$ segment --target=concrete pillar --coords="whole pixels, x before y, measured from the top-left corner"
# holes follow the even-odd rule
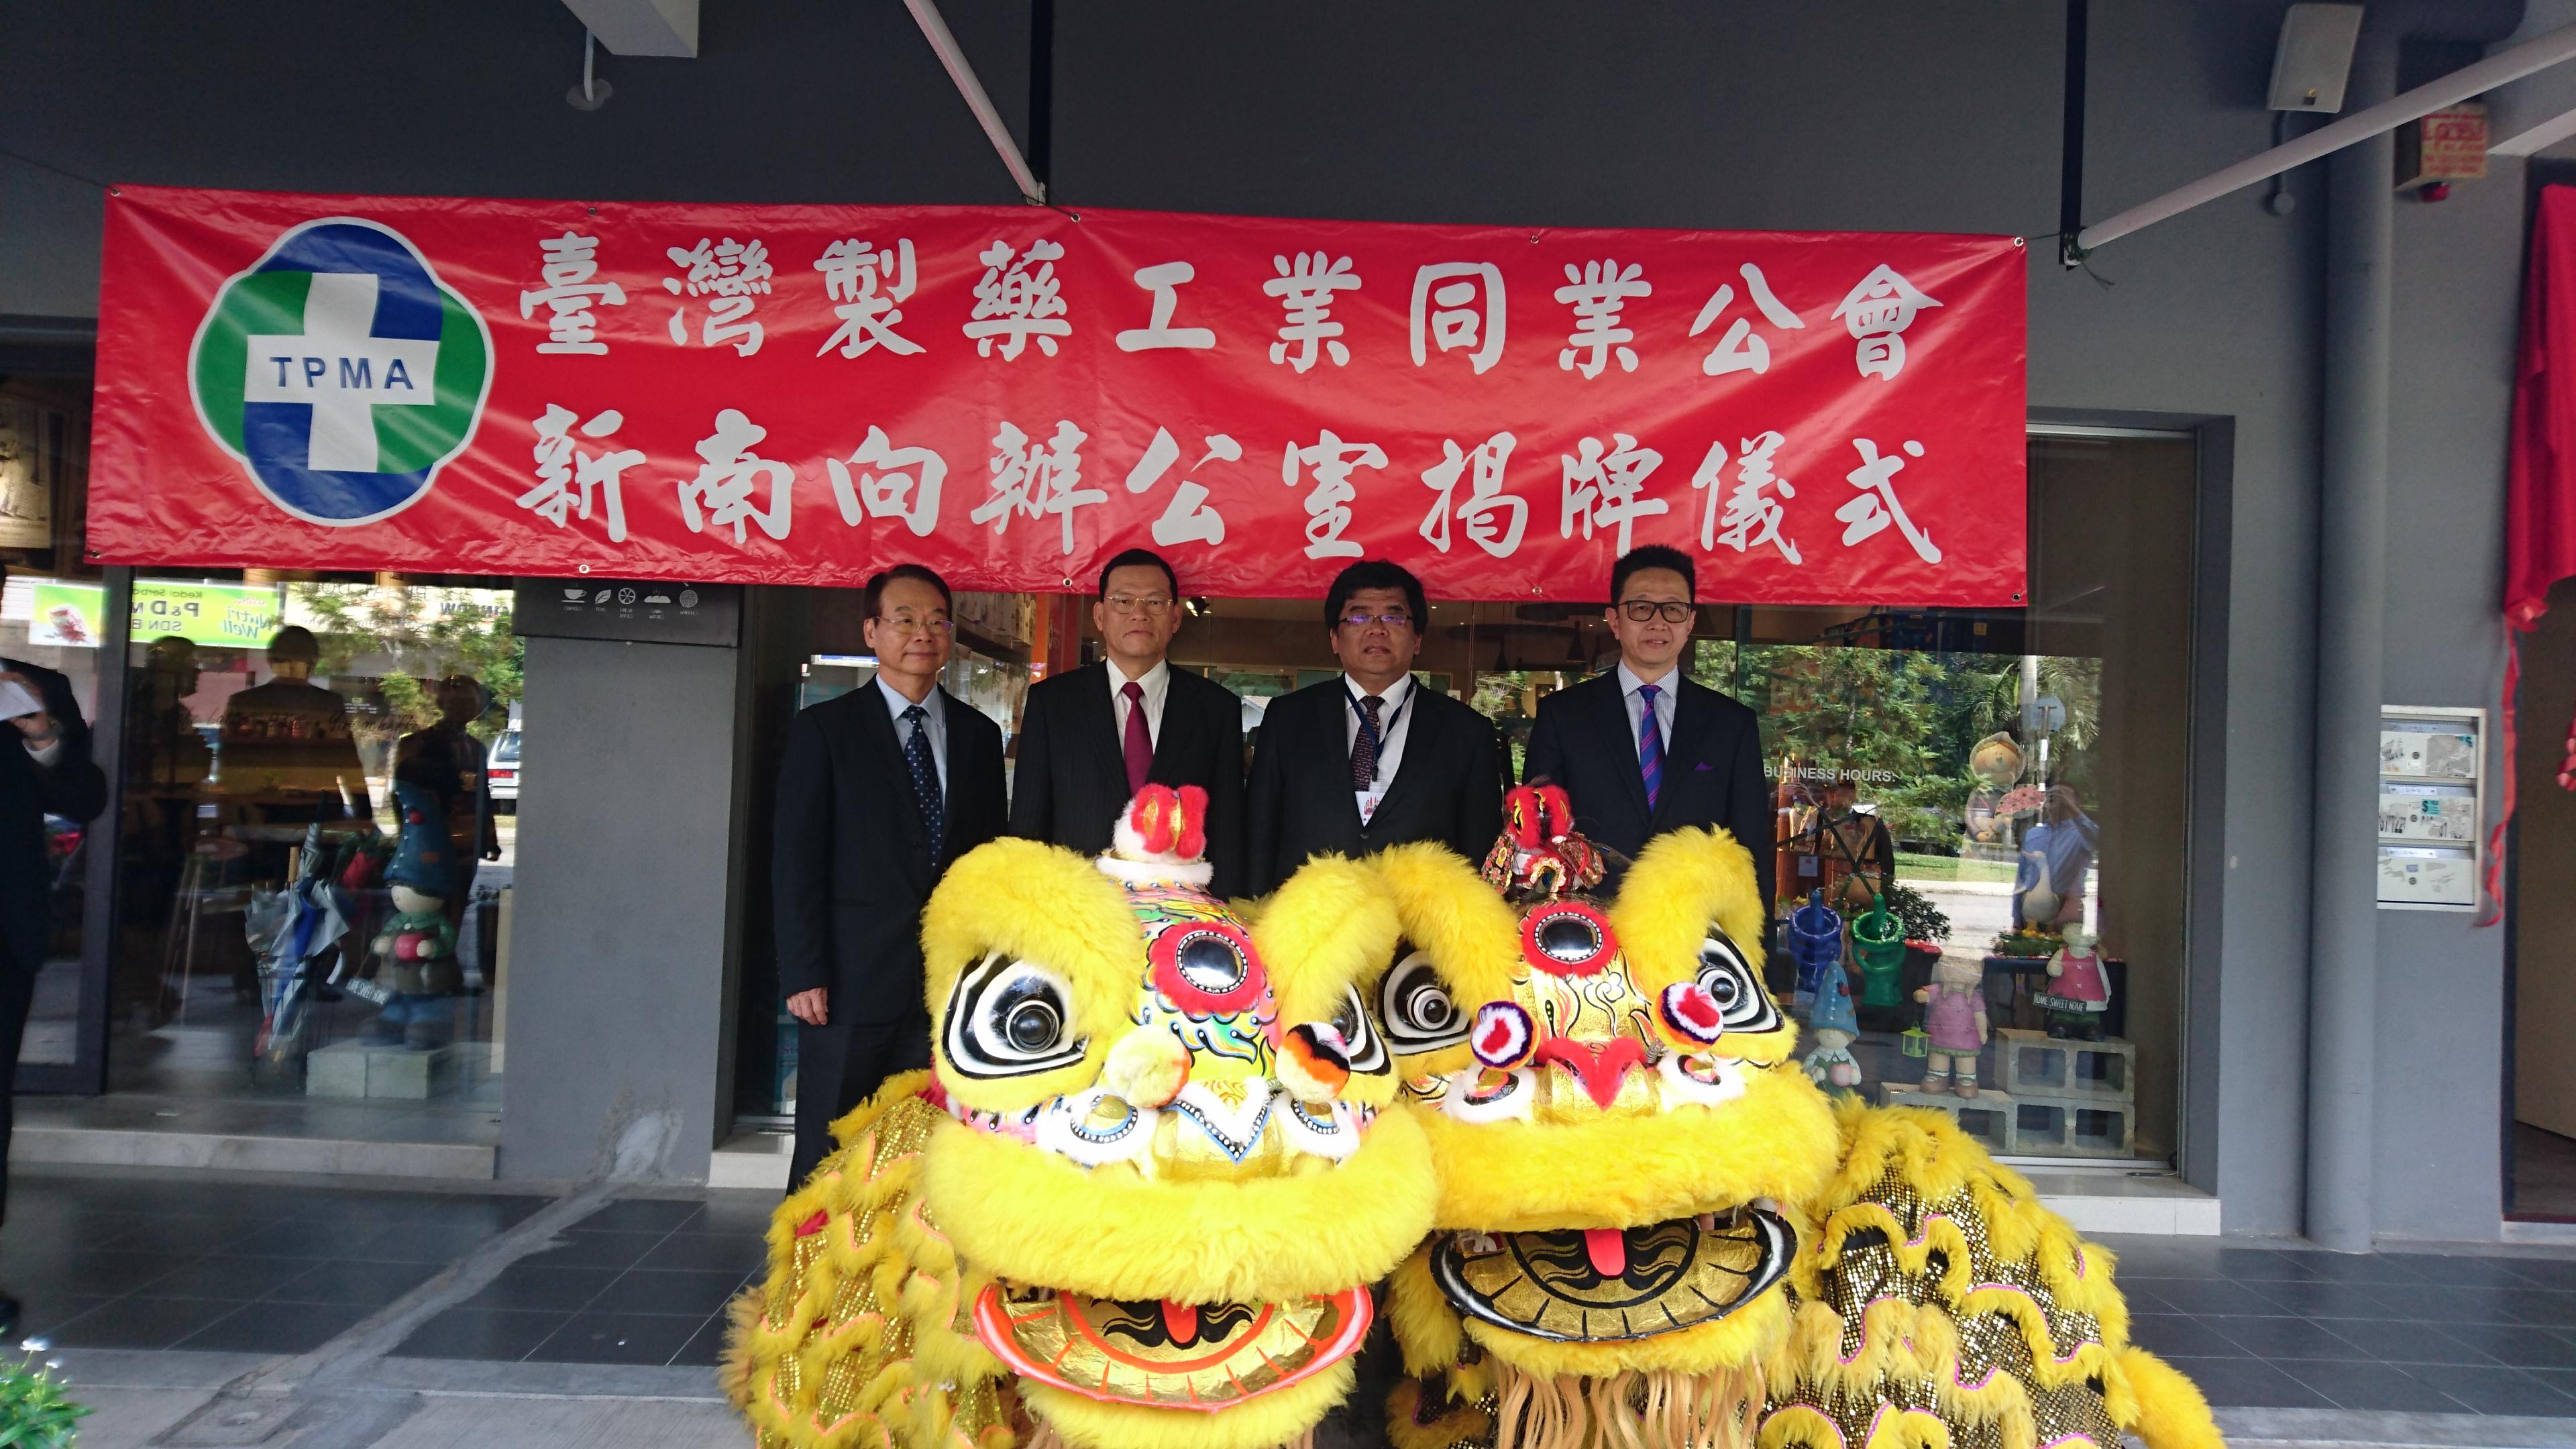
[[[2312,861],[2305,1218],[2308,1237],[2338,1251],[2368,1251],[2373,1241],[2379,914],[2376,907],[2377,751],[2384,665],[2394,138],[2385,133],[2337,152],[2328,162],[2326,298]],[[2395,30],[2365,28],[2347,88],[2347,112],[2377,104],[2395,94],[2398,48]]]
[[[524,767],[517,852],[499,1176],[553,1181],[610,1175],[653,1181],[704,1181],[717,1134],[730,1118],[725,1079],[739,892],[731,865],[744,728],[741,649],[531,637],[527,642]]]

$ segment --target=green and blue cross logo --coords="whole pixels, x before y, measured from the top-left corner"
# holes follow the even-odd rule
[[[489,331],[479,313],[440,281],[414,245],[387,226],[357,218],[337,217],[305,222],[284,233],[257,264],[226,282],[199,328],[190,360],[191,391],[201,419],[217,441],[244,464],[256,485],[284,511],[312,523],[341,526],[369,523],[392,515],[425,496],[438,469],[465,448],[479,421],[491,382],[494,353]]]

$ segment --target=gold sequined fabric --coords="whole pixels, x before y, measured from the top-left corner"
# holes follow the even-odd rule
[[[1823,1303],[1840,1322],[1837,1363],[1864,1369],[1874,1360],[1869,1341],[1890,1303],[1946,1319],[1956,1330],[1956,1370],[1946,1385],[1912,1352],[1885,1352],[1880,1372],[1850,1375],[1836,1385],[1806,1375],[1772,1387],[1763,1441],[1814,1442],[1816,1436],[1798,1432],[1801,1407],[1830,1419],[1846,1445],[1865,1444],[1884,1407],[1919,1412],[1944,1421],[1951,1449],[2026,1449],[2081,1440],[2112,1449],[2122,1441],[2099,1372],[2078,1372],[2100,1358],[2105,1335],[2095,1316],[2060,1306],[2038,1259],[2046,1244],[2016,1259],[2000,1255],[1976,1193],[1966,1186],[1928,1201],[1899,1172],[1891,1171],[1860,1196],[1887,1209],[1912,1247],[1934,1244],[1911,1273],[1883,1229],[1861,1228],[1843,1240],[1839,1261],[1822,1271]],[[2036,1325],[2052,1361],[2044,1373],[2031,1340]],[[2019,1384],[2019,1395],[1999,1388],[1998,1376]],[[1952,1259],[1961,1244],[1967,1253],[1965,1272]],[[1912,1347],[1921,1350],[1928,1335],[1911,1333]],[[2016,1410],[2015,1399],[2027,1401],[2027,1416]],[[1956,1228],[1957,1242],[1938,1224]]]

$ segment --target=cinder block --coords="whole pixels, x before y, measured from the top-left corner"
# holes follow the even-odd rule
[[[454,1085],[458,1054],[452,1045],[424,1051],[398,1045],[386,1046],[351,1039],[318,1049],[307,1055],[306,1090],[309,1096],[411,1100],[423,1100],[447,1091]]]
[[[2091,1156],[2127,1158],[2133,1155],[2134,1107],[2131,1102],[2088,1093],[2045,1096],[2018,1094],[2012,1116],[2012,1151],[2018,1154]]]
[[[1931,1108],[1951,1115],[1965,1134],[1995,1152],[2011,1152],[2012,1131],[2015,1117],[2015,1099],[2005,1092],[1983,1088],[1974,1099],[1964,1099],[1951,1092],[1926,1093],[1905,1084],[1883,1082],[1878,1085],[1881,1105]]]
[[[1998,1085],[2018,1095],[2097,1098],[2122,1103],[2135,1100],[2134,1046],[2124,1039],[2110,1038],[2097,1042],[2052,1038],[2045,1031],[2005,1027],[1997,1029]]]

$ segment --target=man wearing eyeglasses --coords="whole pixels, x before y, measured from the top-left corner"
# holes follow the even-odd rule
[[[1093,613],[1106,658],[1033,685],[1027,695],[1012,782],[1010,833],[1063,846],[1089,857],[1105,852],[1127,801],[1148,783],[1198,786],[1207,792],[1207,856],[1213,867],[1213,888],[1220,897],[1242,893],[1242,707],[1234,693],[1198,674],[1174,669],[1165,656],[1185,617],[1176,573],[1163,557],[1138,547],[1115,555],[1103,569]]]
[[[929,1064],[929,1028],[917,931],[925,900],[948,863],[1002,833],[1006,821],[1000,728],[938,685],[952,639],[951,592],[936,572],[904,563],[873,576],[866,585],[864,635],[878,662],[873,682],[800,712],[791,726],[779,779],[772,874],[779,974],[787,1008],[799,1023],[796,1123],[791,1192],[831,1149],[830,1124],[875,1092],[889,1074]]]
[[[1273,700],[1265,712],[1246,788],[1246,842],[1251,889],[1266,894],[1311,856],[1334,851],[1354,859],[1391,845],[1420,840],[1441,841],[1471,860],[1480,858],[1499,826],[1503,777],[1499,741],[1491,724],[1467,706],[1423,685],[1410,674],[1428,616],[1421,585],[1408,571],[1390,562],[1373,559],[1346,567],[1329,588],[1325,610],[1329,642],[1343,669],[1341,676]]]
[[[1695,572],[1691,557],[1672,547],[1645,544],[1622,556],[1614,565],[1607,621],[1621,648],[1617,669],[1543,699],[1523,763],[1526,782],[1553,781],[1568,790],[1580,827],[1592,841],[1632,858],[1653,835],[1689,826],[1722,826],[1751,852],[1762,901],[1774,901],[1774,821],[1771,798],[1762,774],[1758,719],[1751,710],[1723,694],[1690,681],[1678,666],[1689,647],[1695,615]]]

